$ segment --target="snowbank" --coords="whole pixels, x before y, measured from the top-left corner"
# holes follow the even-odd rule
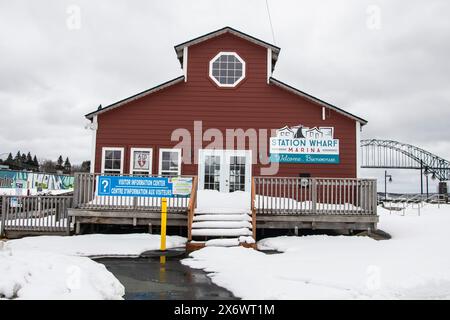
[[[246,299],[427,299],[450,299],[450,252],[447,247],[450,242],[450,206],[441,206],[441,210],[431,205],[422,209],[420,217],[415,210],[409,210],[405,216],[379,208],[380,220],[379,228],[391,234],[393,239],[384,241],[376,241],[366,237],[325,236],[281,237],[265,239],[257,243],[260,249],[278,250],[284,253],[272,255],[241,247],[229,248],[208,247],[192,253],[183,263],[191,267],[205,269],[210,275],[214,283],[231,291],[237,296]]]
[[[84,257],[69,256],[48,252],[12,249],[7,247],[0,251],[0,298],[13,299],[121,299],[125,292],[124,287],[103,265]]]
[[[16,298],[23,299],[121,299],[125,292],[123,287],[120,283],[103,265],[86,257],[103,256],[137,256],[146,251],[159,249],[160,243],[160,236],[147,234],[127,234],[117,235],[93,234],[68,237],[48,236],[31,237],[5,242],[0,242],[0,298],[12,299]],[[181,247],[185,245],[186,239],[178,236],[167,236],[167,248]]]
[[[104,256],[137,256],[146,251],[160,249],[160,235],[156,235],[140,233],[138,234],[91,234],[67,237],[63,236],[48,236],[30,237],[8,241],[6,246],[14,250],[37,250],[69,255],[93,257]],[[187,239],[179,236],[167,236],[167,248],[183,247]]]

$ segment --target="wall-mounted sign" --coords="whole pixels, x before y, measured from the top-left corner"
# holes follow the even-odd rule
[[[334,127],[316,127],[310,128],[299,125],[294,127],[285,127],[278,129],[275,137],[270,138],[270,162],[290,163],[323,164],[338,164],[340,160],[339,155],[339,140],[334,138]]]
[[[149,170],[150,166],[150,151],[134,151],[133,160],[134,158],[133,169],[134,170]]]
[[[192,187],[192,178],[184,178],[176,177],[172,178],[168,177],[144,177],[122,176],[99,176],[98,180],[97,193],[100,196],[117,196],[140,197],[157,197],[162,198],[187,197],[190,195]]]

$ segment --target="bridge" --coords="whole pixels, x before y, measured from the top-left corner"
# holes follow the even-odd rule
[[[361,168],[368,168],[393,169],[418,169],[427,176],[429,175],[434,179],[441,181],[450,181],[450,161],[444,159],[428,151],[412,145],[391,140],[366,139],[368,140],[361,140]]]

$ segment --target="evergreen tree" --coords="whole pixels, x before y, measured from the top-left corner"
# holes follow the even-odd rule
[[[28,152],[26,156],[26,164],[30,166],[33,166],[33,160],[30,152]]]
[[[33,161],[33,166],[37,169],[39,169],[39,163],[37,158],[35,154],[32,161]]]
[[[5,162],[3,163],[10,165],[14,163],[14,159],[13,158],[12,153],[9,153],[9,154]]]
[[[27,157],[25,153],[24,152],[21,156],[21,164],[22,166],[26,166],[27,162]]]
[[[67,157],[64,163],[64,173],[68,174],[72,172],[71,171],[72,167],[68,157]]]
[[[15,163],[13,164],[20,165],[21,163],[21,155],[20,151],[18,151],[15,157],[13,162]]]
[[[64,168],[63,165],[64,161],[61,155],[58,158],[56,166],[56,170],[61,170],[61,172]]]

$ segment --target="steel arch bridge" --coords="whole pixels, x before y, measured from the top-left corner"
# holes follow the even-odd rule
[[[366,168],[418,169],[424,170],[427,173],[431,174],[440,181],[446,181],[450,180],[450,162],[442,158],[427,151],[412,145],[390,140],[366,139],[368,140],[361,140],[361,167]]]

